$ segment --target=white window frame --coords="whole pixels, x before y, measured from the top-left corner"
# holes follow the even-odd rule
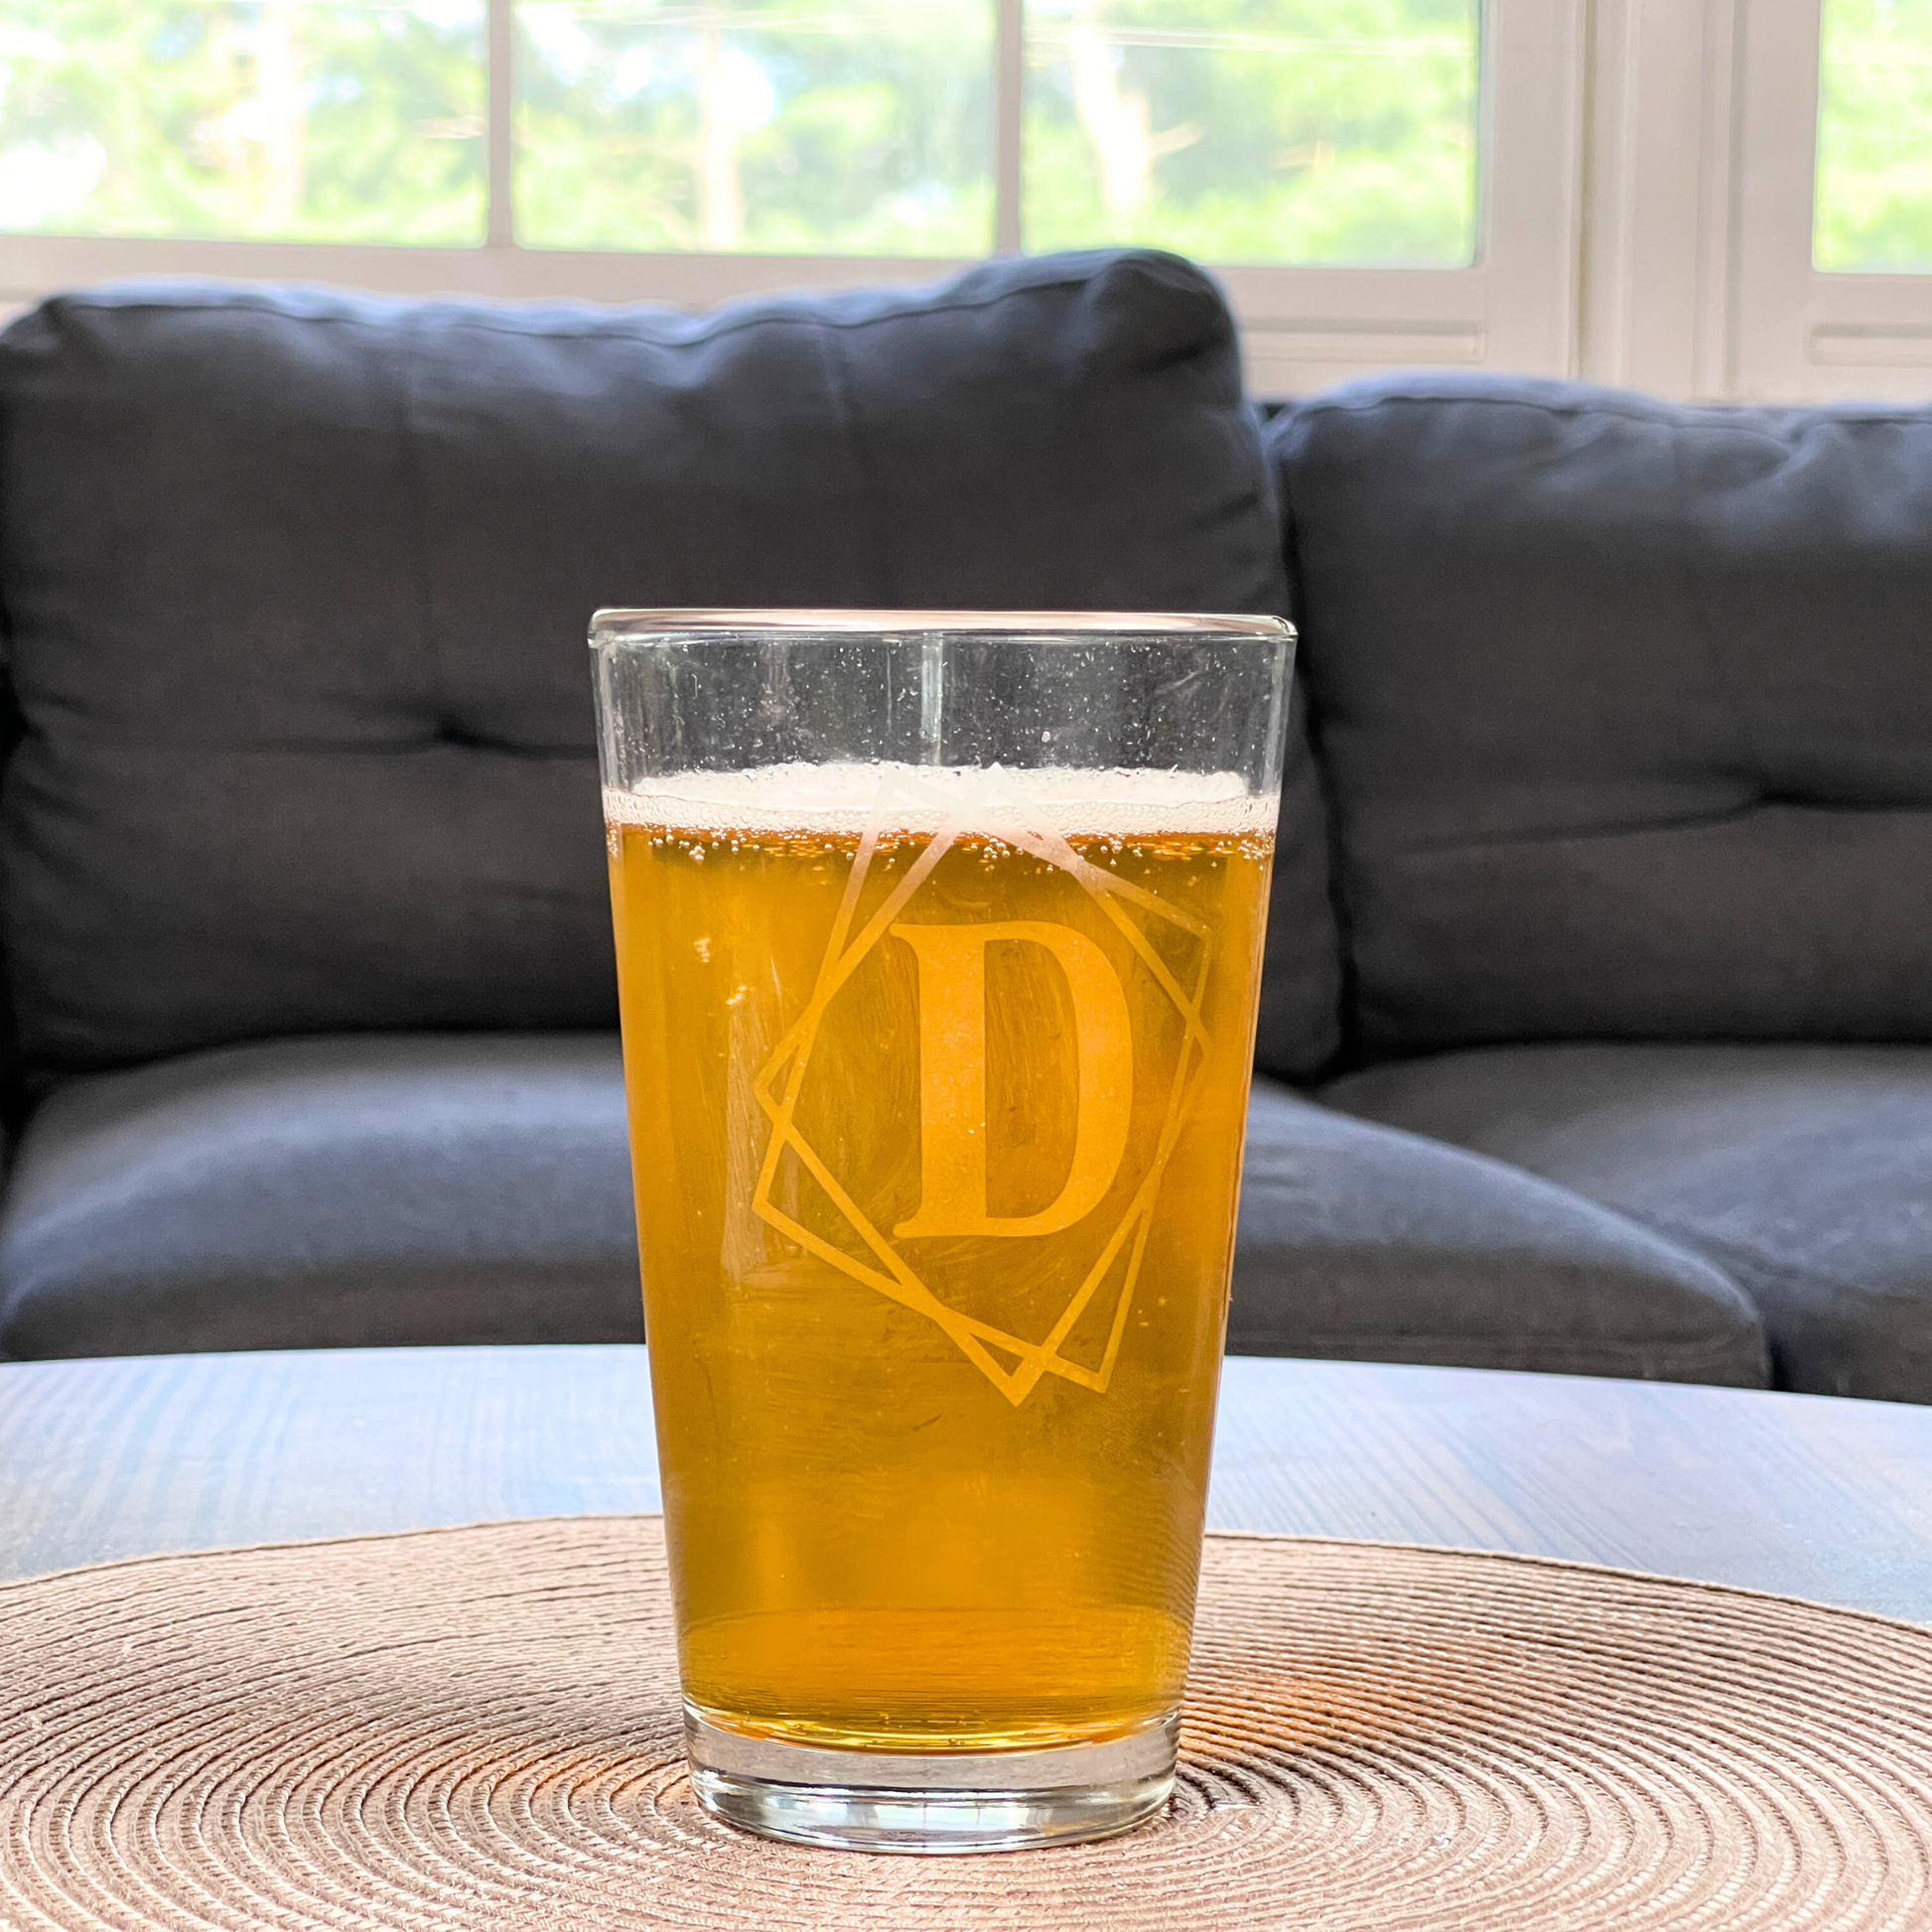
[[[1576,267],[1580,245],[1587,0],[1487,0],[1483,8],[1479,145],[1481,160],[1476,262],[1460,269],[1219,268],[1242,330],[1251,386],[1260,395],[1296,394],[1389,365],[1489,366],[1558,375],[1573,372],[1577,349]]]
[[[1735,268],[1736,312],[1729,389],[1743,398],[1863,398],[1921,401],[1932,391],[1932,274],[1820,271],[1812,264],[1822,0],[1739,0],[1738,180]]]
[[[1812,265],[1822,0],[1597,0],[1589,61],[1588,156],[1579,369],[1589,378],[1671,396],[1718,401],[1795,402],[1849,398],[1920,402],[1932,394],[1932,274],[1825,272]]]
[[[1580,332],[1578,373],[1589,380],[1679,398],[1721,398],[1728,394],[1733,165],[1734,44],[1738,0],[1596,0],[1591,24],[1583,247],[1579,256]]]
[[[1483,163],[1476,263],[1455,269],[1223,267],[1257,395],[1290,396],[1385,366],[1444,365],[1569,374],[1665,395],[1716,400],[1925,399],[1932,394],[1932,274],[1819,272],[1812,259],[1821,0],[1485,0],[1480,114]],[[488,236],[475,249],[229,241],[0,235],[0,315],[60,289],[148,273],[322,282],[402,294],[453,292],[510,299],[655,300],[695,308],[769,289],[920,280],[966,264],[935,258],[572,251],[519,247],[510,228],[510,0],[489,0]],[[1023,0],[987,0],[996,9],[996,246],[1019,246]]]
[[[1570,373],[1576,361],[1587,0],[1485,0],[1482,24],[1481,186],[1476,263],[1459,269],[1231,267],[1220,270],[1242,329],[1251,384],[1259,395],[1298,394],[1376,367],[1425,363]],[[58,290],[133,275],[166,274],[330,283],[398,294],[460,293],[509,299],[656,300],[694,308],[776,288],[920,280],[966,264],[930,258],[578,251],[520,247],[512,229],[510,117],[512,43],[510,0],[487,0],[489,96],[487,239],[475,248],[22,235],[0,236],[0,308],[16,309]],[[1007,253],[1019,246],[1023,0],[987,0],[996,9],[996,248]]]

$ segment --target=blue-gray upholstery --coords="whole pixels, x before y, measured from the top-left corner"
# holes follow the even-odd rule
[[[1932,1398],[1932,1046],[1570,1044],[1478,1049],[1390,1064],[1339,1080],[1323,1096],[1336,1107],[1511,1164],[1614,1209],[1722,1268],[1762,1310],[1781,1386],[1814,1392],[1913,1400]]]
[[[1235,1352],[1419,1362],[1762,1386],[1767,1376],[1764,1334],[1757,1312],[1725,1274],[1692,1249],[1578,1194],[1506,1165],[1417,1135],[1366,1124],[1262,1080],[1251,1099],[1229,1340]]]
[[[1257,1041],[1256,1088],[1230,1336],[1236,1348],[1745,1382],[1789,1385],[1932,1400],[1932,413],[1908,410],[1703,410],[1515,377],[1400,377],[1353,385],[1258,422],[1241,397],[1233,326],[1211,281],[1172,256],[1105,251],[990,265],[933,288],[759,301],[694,319],[654,310],[519,309],[160,284],[57,299],[0,337],[0,601],[21,739],[0,782],[0,927],[29,1116],[0,1210],[0,1353],[630,1336],[638,1316],[583,627],[598,604],[1108,606],[1295,612],[1304,633]]]
[[[25,738],[0,790],[4,932],[20,1044],[30,1072],[92,1070],[249,1038],[365,1029],[609,1028],[616,1020],[585,631],[599,605],[857,605],[1282,611],[1287,596],[1275,498],[1225,308],[1208,278],[1170,255],[1114,251],[993,264],[938,286],[747,303],[696,319],[663,309],[504,308],[252,289],[140,285],[57,299],[14,324],[0,344],[0,570]],[[1284,966],[1269,1009],[1270,1056],[1287,1071],[1314,1067],[1334,1045],[1337,977],[1314,788],[1299,745],[1279,887]]]
[[[1793,1388],[1932,1401],[1932,409],[1871,407],[1723,409],[1674,405],[1575,384],[1502,376],[1401,375],[1343,386],[1272,421],[1313,741],[1324,787],[1345,967],[1344,1047],[1321,1098],[1363,1117],[1498,1160],[1614,1211],[1722,1271],[1764,1314],[1777,1380]]]
[[[221,1048],[69,1082],[35,1116],[0,1222],[0,1350],[32,1357],[225,1348],[376,1343],[636,1339],[641,1329],[619,1044],[611,1035],[361,1035]],[[1230,1342],[1244,1352],[1400,1359],[1752,1384],[1764,1379],[1763,1335],[1749,1304],[1709,1264],[1602,1208],[1496,1163],[1349,1118],[1263,1081],[1253,1100]]]
[[[67,1083],[31,1121],[0,1217],[0,1352],[23,1356],[71,1356],[226,1348],[456,1342],[639,1340],[641,1320],[620,1056],[615,1035],[345,1035],[207,1050]]]
[[[1574,384],[1501,376],[1424,375],[1367,380],[1311,400],[1269,425],[1282,475],[1308,683],[1335,829],[1357,1050],[1373,1058],[1476,1043],[1562,1039],[1932,1039],[1932,410],[1899,408],[1732,409],[1677,406]]]

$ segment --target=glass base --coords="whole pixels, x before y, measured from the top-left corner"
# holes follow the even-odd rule
[[[693,1787],[706,1809],[731,1824],[767,1837],[850,1851],[938,1855],[1030,1849],[1105,1838],[1134,1828],[1161,1809],[1173,1788],[1179,1718],[1173,1715],[1123,1738],[1053,1748],[989,1752],[902,1753],[806,1746],[723,1729],[687,1706],[686,1740]]]

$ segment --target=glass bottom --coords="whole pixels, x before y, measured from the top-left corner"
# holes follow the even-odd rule
[[[726,1730],[686,1706],[686,1742],[694,1790],[707,1810],[728,1823],[770,1838],[851,1851],[935,1855],[1021,1850],[1094,1840],[1130,1830],[1160,1811],[1173,1788],[1179,1718],[1173,1714],[1122,1738],[1035,1750],[910,1753],[813,1747]]]

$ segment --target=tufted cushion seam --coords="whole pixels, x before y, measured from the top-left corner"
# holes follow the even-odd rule
[[[1813,812],[1826,817],[1932,816],[1932,797],[1922,805],[1869,804],[1853,801],[1822,802],[1782,798],[1767,793],[1749,802],[1708,813],[1682,814],[1654,820],[1634,820],[1610,826],[1533,828],[1437,840],[1407,842],[1380,848],[1389,857],[1424,857],[1447,853],[1569,843],[1583,844],[1682,830],[1689,831],[1742,822],[1765,810]]]
[[[536,759],[594,762],[598,755],[594,744],[525,745],[483,736],[449,722],[437,722],[421,728],[408,738],[294,738],[203,739],[176,730],[154,740],[63,728],[57,737],[36,726],[24,735],[61,753],[126,752],[164,756],[191,751],[198,756],[277,756],[409,757],[451,748],[502,754]]]
[[[1733,1361],[1742,1350],[1736,1336],[1691,1341],[1656,1340],[1636,1334],[1624,1339],[1580,1338],[1541,1330],[1521,1333],[1387,1328],[1381,1329],[1316,1331],[1297,1336],[1297,1345],[1328,1350],[1419,1349],[1440,1348],[1462,1360],[1473,1348],[1510,1354],[1522,1359],[1546,1358],[1554,1352],[1612,1370],[1635,1354],[1674,1371],[1663,1379],[1697,1379],[1688,1371]],[[1229,1326],[1228,1352],[1244,1353],[1243,1342],[1265,1340],[1272,1331],[1259,1323],[1251,1327]]]
[[[408,549],[421,650],[430,675],[429,705],[437,719],[444,721],[438,736],[448,738],[453,709],[435,615],[429,512],[415,416],[421,316],[413,313],[398,334],[395,381],[399,473],[410,526]]]
[[[1286,464],[1274,461],[1267,424],[1257,424],[1262,460],[1275,479],[1274,507],[1283,533],[1281,550],[1285,577],[1285,611],[1298,629],[1292,698],[1299,697],[1303,715],[1303,730],[1323,819],[1321,850],[1325,868],[1324,896],[1333,929],[1336,962],[1334,1027],[1325,1058],[1311,1066],[1270,1068],[1310,1082],[1359,1062],[1360,1051],[1355,956],[1350,909],[1344,886],[1346,855],[1343,816],[1346,808],[1335,783],[1330,761],[1323,752],[1324,719],[1305,667],[1307,627],[1299,551],[1300,530],[1293,482]]]
[[[1678,596],[1697,649],[1701,650],[1713,689],[1727,711],[1734,742],[1731,755],[1746,765],[1760,800],[1769,782],[1770,763],[1719,632],[1720,627],[1708,621],[1695,554],[1696,493],[1686,473],[1684,440],[1672,435],[1668,445],[1673,494],[1673,519],[1668,538],[1662,543],[1664,568],[1676,578]]]
[[[855,472],[864,482],[867,490],[865,518],[872,556],[872,569],[883,603],[890,607],[902,603],[890,543],[878,510],[890,498],[879,463],[860,426],[844,346],[838,333],[827,325],[816,332],[831,409]]]

